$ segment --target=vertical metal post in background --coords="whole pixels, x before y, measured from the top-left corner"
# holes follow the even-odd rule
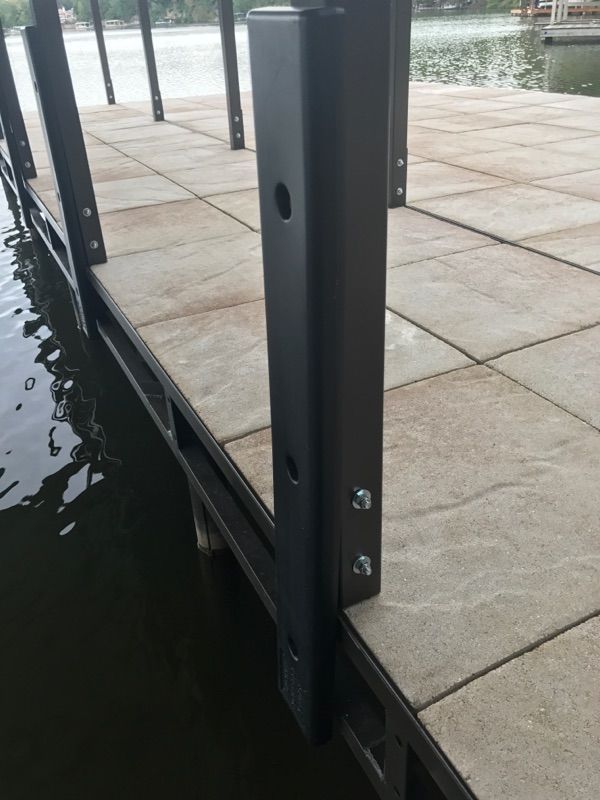
[[[407,144],[411,31],[412,0],[392,0],[392,15],[390,51],[390,141],[389,164],[389,208],[406,206],[407,166],[408,153]]]
[[[340,607],[377,593],[380,586],[383,387],[387,213],[388,54],[381,44],[389,34],[389,0],[346,0],[315,8],[309,0],[301,7],[250,12],[249,25],[265,279],[272,422],[276,544],[279,686],[303,731],[314,742],[323,742],[330,733],[337,611]]]
[[[25,224],[30,227],[31,223],[30,212],[31,201],[24,184],[24,180],[36,177],[36,171],[14,81],[12,70],[4,36],[2,25],[0,23],[0,122],[6,143],[14,187],[19,200]]]
[[[137,4],[138,8],[138,14],[142,37],[150,91],[153,116],[156,121],[164,121],[164,110],[159,85],[152,35],[151,23],[148,0],[138,0]]]
[[[103,30],[102,18],[99,6],[99,0],[90,0],[90,7],[98,49],[106,95],[108,104],[115,104],[114,90],[108,62]]]
[[[43,0],[29,0],[34,24],[23,30],[25,47],[31,72],[61,213],[62,227],[79,327],[89,336],[94,332],[93,298],[88,277],[88,266],[106,261],[106,256],[92,181],[56,4]]]
[[[233,0],[218,0],[219,19],[224,67],[229,125],[231,150],[244,149],[245,145],[244,127],[240,93],[234,17],[233,8]]]
[[[26,180],[36,177],[36,171],[33,157],[17,93],[3,30],[0,23],[0,90],[2,94],[0,109],[1,124],[6,138],[11,161],[16,160],[13,164],[13,170],[19,172]],[[16,148],[15,155],[10,148],[11,138]]]

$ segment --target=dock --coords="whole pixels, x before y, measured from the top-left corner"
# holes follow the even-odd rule
[[[373,481],[355,484],[342,515],[375,521],[368,547],[347,546],[342,523],[340,574],[335,583],[335,688],[331,715],[381,797],[481,800],[592,800],[600,782],[600,539],[600,404],[600,98],[491,87],[411,83],[407,108],[396,107],[396,134],[403,122],[409,157],[392,154],[389,191],[387,216],[384,323],[383,415],[381,498]],[[180,463],[194,499],[200,545],[207,551],[227,543],[279,626],[283,602],[296,603],[297,580],[282,585],[282,575],[308,575],[315,551],[289,551],[278,524],[293,525],[275,455],[290,485],[303,487],[303,462],[280,448],[281,426],[295,419],[294,383],[310,355],[327,372],[335,335],[311,349],[312,328],[294,366],[283,355],[286,318],[292,331],[299,313],[292,292],[275,308],[287,259],[293,264],[304,244],[289,248],[285,223],[297,214],[296,194],[275,193],[279,228],[269,216],[267,177],[286,153],[312,158],[292,137],[278,144],[274,121],[305,110],[259,81],[270,49],[254,48],[254,93],[224,95],[183,97],[80,108],[76,123],[66,91],[61,120],[48,118],[51,85],[37,112],[20,113],[6,79],[0,87],[2,169],[40,246],[49,249],[71,286],[82,330],[105,340]],[[321,672],[282,677],[283,693],[310,740],[326,739],[310,723],[324,690],[317,677],[330,668],[316,653]],[[357,357],[339,379],[356,404],[378,400],[365,376],[376,367]],[[349,300],[365,312],[349,323],[366,342],[377,255],[371,261],[362,263],[361,290]],[[67,78],[64,48],[54,33],[41,42],[32,34],[34,69],[52,51],[57,87]],[[256,16],[250,36],[297,35],[275,11]],[[345,398],[324,393],[323,419],[344,418]],[[94,192],[73,171],[80,136]],[[307,280],[299,291],[333,309],[318,282]],[[327,487],[345,466],[332,458],[318,473]],[[322,184],[324,196],[335,205],[340,187],[328,178]],[[377,433],[377,420],[364,420],[376,433],[357,454],[367,462]],[[286,632],[287,661],[302,662],[295,642]],[[388,151],[368,164],[388,175]],[[71,166],[56,159],[69,134]],[[68,191],[89,198],[69,213]],[[25,158],[18,151],[20,122],[26,134]],[[354,423],[348,459],[361,434]],[[301,613],[319,613],[312,596]],[[316,549],[328,530],[317,525]],[[315,480],[318,506],[328,504]],[[322,19],[308,20],[306,37]],[[52,13],[33,0],[38,15]],[[368,3],[371,15],[386,4]],[[372,225],[359,233],[371,242]]]

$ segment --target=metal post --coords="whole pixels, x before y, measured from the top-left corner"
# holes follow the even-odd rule
[[[153,116],[155,121],[164,121],[164,110],[159,85],[152,35],[151,23],[148,0],[138,0],[137,4],[138,8],[138,14],[142,37],[149,84]]]
[[[103,30],[102,17],[99,5],[99,0],[90,0],[90,7],[97,43],[107,101],[109,105],[115,104],[114,90],[108,62]]]
[[[271,400],[278,598],[277,602],[279,687],[307,737],[318,744],[330,735],[337,613],[338,608],[379,592],[380,585],[383,386],[387,212],[388,56],[380,44],[389,34],[389,0],[350,0],[312,9],[307,7],[250,12],[249,24],[265,278]]]
[[[0,123],[6,144],[14,188],[19,200],[25,224],[31,227],[30,208],[31,201],[24,184],[25,180],[36,177],[36,171],[24,122],[19,102],[5,40],[3,29],[0,22]]]
[[[0,104],[0,115],[2,128],[6,137],[11,161],[15,160],[17,162],[12,164],[14,171],[18,171],[26,179],[35,178],[37,174],[17,93],[3,30],[0,23],[0,90],[2,97]],[[12,138],[16,149],[15,155],[11,151],[10,142]]]
[[[233,7],[233,0],[218,0],[219,19],[224,67],[229,125],[231,150],[245,149],[244,127],[239,84],[239,79]]]
[[[94,192],[56,4],[43,0],[29,0],[34,24],[23,30],[25,47],[36,93],[36,97],[60,207],[64,240],[79,327],[88,335],[92,335],[95,329],[92,291],[89,284],[88,267],[106,261],[106,256]]]
[[[408,153],[407,144],[409,85],[412,0],[392,0],[392,13],[390,57],[390,136],[389,159],[389,208],[406,206],[407,166]]]

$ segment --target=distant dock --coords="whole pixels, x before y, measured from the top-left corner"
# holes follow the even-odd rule
[[[151,102],[118,102],[103,58],[108,105],[76,109],[55,7],[33,0],[36,23],[25,35],[39,98],[39,113],[21,113],[0,36],[0,153],[3,176],[17,196],[38,246],[49,250],[69,285],[82,331],[106,342],[189,480],[201,550],[229,547],[279,628],[280,689],[310,741],[323,742],[337,726],[382,799],[427,797],[433,800],[590,800],[600,784],[599,605],[600,337],[600,99],[511,89],[412,82],[409,94],[406,16],[397,7],[391,133],[388,129],[387,3],[347,3],[349,48],[342,50],[337,16],[325,10],[264,11],[250,20],[254,93],[239,94],[231,3],[220,2],[228,95],[161,99],[149,30],[142,15]],[[370,80],[344,83],[334,56],[343,51]]]

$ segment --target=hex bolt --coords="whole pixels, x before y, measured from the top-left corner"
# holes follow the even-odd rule
[[[398,196],[402,196],[404,193],[403,189],[400,187],[399,186],[396,190],[397,197]]]
[[[237,139],[241,139],[241,133],[239,132],[238,131],[235,135],[235,136]]]
[[[365,555],[360,555],[355,559],[353,566],[353,572],[358,575],[366,577],[370,577],[373,572],[371,558]]]
[[[19,143],[21,147],[26,147],[26,142],[23,140],[22,139]]]
[[[27,161],[25,161],[24,164],[25,167],[29,169],[32,165],[31,162]]]
[[[400,158],[400,159],[397,160],[397,167],[399,167],[400,168],[404,166],[404,160]]]
[[[240,117],[238,116],[234,116],[234,122],[239,123],[240,121]]]
[[[367,510],[371,509],[372,505],[372,496],[370,491],[366,489],[359,489],[355,491],[352,500],[352,504],[355,509],[360,510]]]
[[[89,207],[85,207],[82,209],[82,213],[84,217],[88,218],[92,216],[92,211]]]
[[[99,245],[98,241],[96,240],[92,240],[89,244],[90,248],[94,250],[97,249],[98,249]]]

